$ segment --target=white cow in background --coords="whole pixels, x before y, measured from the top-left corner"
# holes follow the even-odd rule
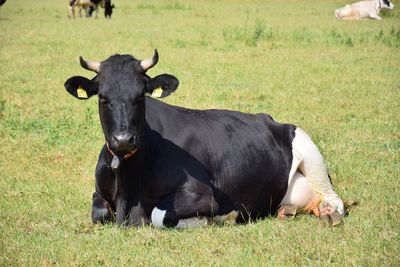
[[[352,20],[369,19],[367,18],[381,20],[379,14],[382,9],[388,9],[392,10],[394,7],[390,0],[369,0],[367,1],[362,1],[348,5],[335,11],[335,15],[338,20]]]

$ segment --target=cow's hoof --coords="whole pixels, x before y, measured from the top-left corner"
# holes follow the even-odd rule
[[[334,212],[329,215],[329,216],[331,220],[332,226],[334,226],[338,225],[342,223],[342,217],[339,213],[339,212],[335,210]]]
[[[294,218],[297,213],[297,207],[295,206],[283,206],[279,209],[278,214],[278,218],[282,220],[293,218]]]
[[[110,222],[114,217],[114,213],[111,208],[110,204],[98,193],[94,191],[93,195],[92,212],[92,219],[93,223],[102,223],[102,224]]]
[[[327,203],[323,203],[320,208],[320,217],[321,221],[326,222],[328,222],[333,226],[339,225],[342,221],[342,215],[334,208]]]
[[[113,217],[111,211],[107,208],[93,208],[92,211],[92,222],[95,223],[99,223],[104,224],[109,222],[112,221]]]

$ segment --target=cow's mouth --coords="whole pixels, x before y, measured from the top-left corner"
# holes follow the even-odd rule
[[[119,157],[123,159],[127,159],[131,157],[137,152],[138,148],[133,148],[125,149],[117,150],[119,149],[114,150],[111,148],[110,147],[108,142],[106,142],[106,146],[108,151],[115,157],[115,156]]]
[[[118,172],[120,168],[122,160],[126,160],[130,158],[135,154],[138,149],[136,148],[133,150],[125,150],[119,151],[116,153],[112,151],[109,147],[108,142],[106,142],[106,146],[108,150],[112,155],[113,157],[110,165],[113,170],[113,171]]]
[[[135,148],[135,149],[128,150],[124,150],[116,152],[115,154],[118,156],[124,158],[122,159],[127,159],[134,155],[138,149],[139,148]]]

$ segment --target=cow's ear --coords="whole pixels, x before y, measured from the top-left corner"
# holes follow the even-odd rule
[[[66,81],[64,85],[66,89],[70,94],[79,99],[87,99],[94,95],[98,93],[98,84],[95,80],[97,76],[91,80],[88,79],[84,77],[78,76],[73,76]]]
[[[171,75],[167,74],[157,75],[156,77],[147,79],[146,84],[146,93],[151,94],[152,97],[162,98],[167,96],[169,95],[176,90],[179,84],[179,82],[177,78]]]

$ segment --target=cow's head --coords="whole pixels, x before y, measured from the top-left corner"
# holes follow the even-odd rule
[[[390,0],[377,0],[380,1],[380,7],[383,9],[388,9],[392,10],[394,7],[394,6],[391,2]]]
[[[110,149],[119,156],[123,156],[142,146],[142,136],[145,119],[145,94],[156,92],[158,97],[164,97],[175,91],[178,86],[179,82],[174,76],[168,74],[164,74],[151,78],[145,72],[158,63],[158,54],[156,49],[153,57],[145,60],[138,60],[130,55],[114,55],[101,62],[84,60],[81,56],[80,59],[81,67],[98,73],[94,78],[90,80],[84,77],[76,76],[69,78],[65,83],[65,87],[70,94],[79,99],[87,99],[94,95],[98,95],[99,114],[101,123],[105,137]]]

